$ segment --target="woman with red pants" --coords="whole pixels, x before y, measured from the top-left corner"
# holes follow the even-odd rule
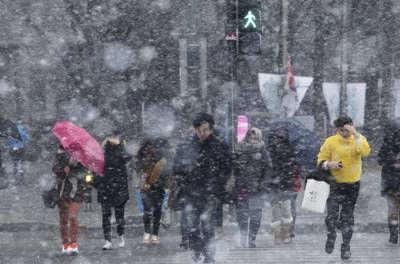
[[[80,204],[83,200],[84,186],[83,178],[84,170],[83,166],[79,163],[72,160],[61,145],[59,144],[53,165],[53,171],[56,176],[56,184],[60,199],[58,203],[60,224],[60,231],[63,244],[62,249],[62,254],[75,255],[79,253],[77,240],[78,236],[78,213],[80,208]]]

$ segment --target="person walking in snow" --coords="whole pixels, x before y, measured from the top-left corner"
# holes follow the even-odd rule
[[[169,155],[170,148],[167,140],[160,138],[150,140],[145,140],[141,146],[137,154],[137,160],[136,169],[141,178],[140,188],[143,201],[144,211],[143,218],[144,228],[143,243],[146,244],[160,244],[159,232],[160,222],[162,214],[162,207],[164,198],[169,185],[171,171],[171,167]]]
[[[193,121],[193,126],[195,130],[195,134],[180,144],[177,148],[173,166],[176,180],[179,187],[183,188],[191,191],[185,193],[184,206],[184,210],[187,221],[187,227],[189,231],[189,243],[190,247],[194,252],[193,261],[198,264],[201,260],[202,255],[204,258],[204,263],[214,263],[215,249],[214,233],[216,200],[221,195],[220,191],[221,182],[225,182],[230,174],[231,168],[231,158],[228,147],[225,143],[214,136],[213,131],[214,121],[212,115],[205,113],[198,113]]]
[[[125,207],[126,203],[129,199],[128,176],[126,164],[132,157],[131,155],[126,152],[122,138],[122,134],[118,131],[114,131],[111,136],[106,139],[104,143],[104,177],[95,177],[93,185],[98,191],[98,202],[101,203],[102,211],[102,225],[105,242],[102,248],[104,250],[112,249],[111,228],[112,207],[114,209],[117,226],[117,231],[119,239],[118,243],[118,247],[124,247],[125,245],[124,231],[125,221],[124,217],[125,213]]]
[[[267,140],[267,148],[271,157],[272,167],[272,171],[266,181],[267,188],[266,188],[269,195],[272,209],[272,217],[271,226],[274,236],[274,244],[288,243],[292,242],[296,209],[294,208],[297,195],[296,193],[301,190],[301,184],[299,172],[299,165],[296,159],[295,149],[289,138],[289,132],[287,128],[278,126],[270,129]]]
[[[382,166],[381,179],[381,193],[384,198],[386,196],[388,208],[388,224],[390,236],[389,237],[389,243],[394,244],[398,243],[400,208],[400,125],[398,120],[394,121],[391,121],[386,127],[382,145],[378,154],[378,164]]]
[[[79,163],[72,160],[61,144],[58,147],[53,164],[52,170],[55,174],[56,189],[60,192],[58,196],[60,198],[58,202],[59,214],[59,225],[62,242],[62,254],[75,255],[79,254],[78,241],[78,216],[80,205],[83,201],[84,187],[83,177],[85,171],[83,166]]]
[[[354,216],[354,209],[358,197],[362,172],[362,159],[370,154],[370,147],[366,138],[357,131],[353,125],[352,119],[347,116],[341,116],[333,122],[336,128],[336,134],[327,138],[321,147],[318,156],[318,165],[321,169],[330,171],[331,175],[335,177],[335,182],[330,184],[330,193],[327,202],[327,215],[325,220],[327,228],[327,240],[325,246],[325,251],[329,254],[333,252],[336,238],[336,228],[342,231],[341,259],[348,259],[351,257],[350,242],[353,234]]]
[[[256,248],[256,237],[261,223],[263,202],[262,197],[264,190],[263,188],[265,184],[266,174],[270,172],[270,159],[263,140],[261,130],[252,126],[249,130],[244,140],[237,145],[235,149],[235,154],[233,162],[234,170],[235,184],[233,196],[237,212],[237,219],[241,236],[240,243],[242,247]]]

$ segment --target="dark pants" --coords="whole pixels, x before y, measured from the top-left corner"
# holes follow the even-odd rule
[[[115,216],[117,224],[117,232],[119,236],[120,236],[124,234],[124,225],[125,223],[124,218],[125,202],[118,206],[112,206],[111,204],[107,203],[102,203],[102,217],[103,231],[105,240],[111,241],[111,221],[110,221],[112,213],[112,208],[114,208],[115,212]]]
[[[216,202],[215,198],[205,195],[188,195],[185,201],[185,205],[184,209],[186,217],[188,227],[190,231],[189,235],[189,239],[191,247],[194,251],[195,258],[199,258],[201,253],[204,255],[206,259],[213,259],[215,254],[214,231],[214,225],[213,218],[215,211],[215,206]]]
[[[262,213],[262,209],[256,208],[250,208],[249,202],[250,201],[246,200],[236,202],[237,215],[237,219],[239,227],[240,232],[242,236],[246,237],[248,236],[249,241],[255,241],[261,223]]]
[[[294,237],[294,233],[296,218],[297,214],[296,207],[297,206],[296,204],[298,193],[296,192],[294,192],[290,197],[291,212],[293,220],[290,232],[292,237]]]
[[[215,207],[213,219],[214,225],[215,227],[222,228],[223,224],[223,198],[216,198],[215,203]]]
[[[142,197],[143,201],[144,211],[143,219],[145,232],[154,235],[158,235],[160,225],[160,221],[162,213],[162,205],[165,192],[162,188],[153,188],[146,192],[142,192]],[[153,225],[151,229],[151,224]]]
[[[182,209],[181,213],[180,226],[180,230],[182,238],[182,242],[185,243],[187,241],[189,241],[189,235],[190,231],[188,227],[187,221],[187,217],[184,209],[183,211]]]
[[[343,244],[349,245],[353,233],[354,217],[354,211],[355,205],[357,200],[360,187],[360,182],[354,183],[340,183],[332,184],[330,189],[330,193],[329,197],[327,201],[327,216],[325,221],[326,223],[328,234],[328,238],[336,238],[336,232],[335,228],[339,228],[342,232]]]

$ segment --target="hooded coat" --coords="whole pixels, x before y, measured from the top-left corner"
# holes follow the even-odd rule
[[[108,203],[112,206],[118,206],[125,202],[129,200],[128,177],[126,163],[133,157],[126,152],[123,143],[116,145],[107,142],[104,148],[105,154],[104,176],[95,178],[94,186],[98,191],[98,203]]]
[[[260,129],[252,127],[249,131],[255,133],[257,141],[255,144],[250,143],[248,136],[240,143],[235,147],[235,155],[233,165],[234,165],[235,185],[233,194],[236,201],[241,200],[248,200],[250,197],[260,195],[265,190],[266,178],[270,177],[271,167],[271,162],[263,140],[262,139],[262,133]]]

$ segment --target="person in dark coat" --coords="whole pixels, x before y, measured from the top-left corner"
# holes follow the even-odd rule
[[[144,141],[137,154],[137,160],[136,169],[138,174],[141,177],[140,182],[141,195],[143,200],[144,211],[143,218],[144,228],[143,243],[147,244],[151,243],[156,244],[160,244],[159,232],[160,222],[162,214],[162,205],[165,194],[165,190],[169,188],[169,184],[171,171],[170,158],[169,152],[170,148],[167,139],[158,138],[151,140],[149,139]]]
[[[69,155],[64,149],[61,143],[58,147],[53,164],[52,169],[55,175],[56,188],[59,192],[59,196],[60,198],[58,202],[60,224],[60,232],[63,244],[62,249],[62,254],[70,254],[75,255],[79,253],[78,245],[77,241],[78,237],[78,229],[79,225],[78,220],[78,216],[80,205],[83,201],[84,189],[84,185],[83,178],[85,169],[80,163],[73,161]]]
[[[239,228],[241,236],[240,243],[242,247],[256,248],[255,240],[261,223],[262,213],[262,199],[263,187],[265,183],[266,174],[270,172],[270,159],[265,147],[264,141],[262,139],[262,133],[260,129],[252,127],[248,132],[244,140],[236,146],[234,162],[234,174],[235,178],[234,199],[236,205]]]
[[[98,191],[98,202],[101,203],[102,209],[102,223],[105,242],[102,250],[107,250],[112,248],[111,235],[111,224],[110,220],[112,213],[112,208],[114,208],[115,216],[117,224],[117,231],[119,238],[118,247],[125,247],[124,230],[125,221],[124,218],[124,214],[126,202],[129,200],[128,177],[126,163],[133,157],[126,152],[121,133],[118,131],[114,131],[112,135],[105,140],[104,144],[104,158],[105,162],[104,167],[104,177],[95,177],[94,186]]]
[[[193,262],[199,263],[201,254],[204,255],[204,263],[214,263],[215,248],[214,237],[214,232],[215,222],[213,218],[215,215],[216,199],[220,196],[220,187],[230,174],[231,168],[231,159],[228,146],[213,135],[213,129],[214,121],[212,116],[206,113],[200,113],[194,118],[193,125],[196,134],[180,144],[177,148],[174,160],[174,167],[175,179],[180,187],[191,191],[185,193],[184,208],[189,232],[189,243],[194,252]]]
[[[271,225],[274,235],[274,241],[276,244],[285,243],[290,243],[293,236],[292,233],[294,228],[295,210],[295,202],[297,195],[301,188],[301,184],[298,164],[295,155],[295,151],[289,140],[289,133],[287,129],[283,127],[272,127],[268,134],[267,144],[272,163],[272,172],[267,180],[268,191],[271,195],[272,217]]]
[[[382,166],[381,179],[381,195],[387,198],[388,208],[388,225],[390,233],[389,243],[396,244],[398,243],[400,202],[400,124],[396,121],[391,123],[385,130],[386,133],[383,139],[382,145],[378,154],[378,163]]]

